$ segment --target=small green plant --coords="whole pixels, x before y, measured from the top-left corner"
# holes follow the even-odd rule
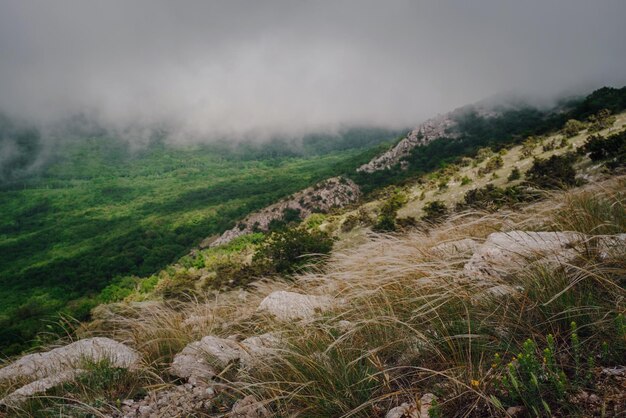
[[[444,202],[436,200],[426,203],[423,208],[424,214],[421,219],[426,222],[435,223],[439,222],[445,218],[448,214],[448,209]]]
[[[525,175],[529,182],[541,188],[552,189],[570,187],[576,185],[576,171],[573,166],[576,159],[575,155],[570,153],[562,155],[554,155],[547,159],[536,158],[532,166]]]
[[[506,180],[510,181],[508,182],[517,180],[521,178],[521,172],[518,167],[514,167]]]
[[[464,186],[469,184],[473,182],[472,181],[468,176],[463,176],[461,179],[461,186]]]
[[[585,128],[585,124],[575,119],[569,119],[564,125],[562,131],[565,136],[565,137],[570,138],[576,136],[579,132]]]
[[[391,196],[385,201],[380,210],[377,221],[373,228],[376,231],[386,232],[395,231],[397,226],[396,223],[397,212],[407,201],[406,195],[402,192],[398,190],[394,190]]]

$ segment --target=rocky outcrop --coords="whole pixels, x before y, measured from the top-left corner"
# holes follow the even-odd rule
[[[444,137],[451,138],[455,138],[459,136],[455,130],[457,123],[454,118],[456,112],[451,112],[428,120],[424,122],[407,134],[408,135],[392,148],[357,169],[359,171],[371,173],[377,171],[388,169],[400,163],[404,157],[407,157],[412,149],[418,146],[424,145],[436,139]]]
[[[0,401],[4,404],[12,404],[23,400],[30,396],[43,392],[52,387],[71,380],[81,373],[85,363],[97,363],[105,360],[109,362],[112,367],[134,369],[140,364],[140,356],[136,351],[123,344],[107,338],[97,337],[77,341],[66,346],[61,347],[42,353],[31,354],[24,356],[0,370],[0,381],[10,381],[29,382]]]
[[[193,384],[200,380],[207,381],[217,374],[227,366],[229,362],[240,358],[241,352],[239,345],[236,341],[212,336],[207,336],[198,341],[191,343],[184,348],[180,353],[176,355],[170,368],[170,372],[176,376],[187,379]]]
[[[575,258],[586,253],[602,258],[623,256],[623,252],[626,245],[626,234],[622,234],[606,236],[591,236],[575,232],[552,232],[512,231],[493,233],[489,235],[485,242],[476,249],[469,260],[464,266],[464,272],[471,277],[498,277],[502,278],[522,268],[527,267],[529,263],[537,263],[548,266],[555,266],[572,262]],[[511,293],[509,288],[505,289],[501,286],[492,289],[492,294],[505,293]],[[463,242],[462,247],[467,246]]]
[[[501,277],[527,265],[529,261],[539,261],[547,263],[565,263],[570,261],[580,253],[586,240],[584,235],[572,232],[548,232],[512,231],[510,232],[499,232],[490,234],[487,239],[473,254],[469,261],[465,264],[464,269],[467,274],[473,276],[484,276]]]
[[[276,291],[267,296],[260,304],[258,308],[259,312],[265,312],[270,314],[282,321],[288,321],[305,319],[309,319],[319,313],[329,310],[333,305],[333,299],[325,296],[315,296],[283,291]]]
[[[341,177],[334,177],[296,193],[280,202],[276,203],[248,216],[233,228],[224,232],[219,238],[212,242],[209,246],[216,246],[225,244],[237,237],[257,231],[268,231],[271,221],[281,221],[290,212],[295,213],[301,220],[315,212],[325,213],[333,208],[345,206],[358,200],[361,194],[358,185],[351,180]]]
[[[178,377],[186,379],[194,385],[206,383],[225,368],[233,361],[240,361],[243,367],[253,367],[256,361],[266,360],[268,356],[273,355],[280,346],[281,340],[277,334],[268,333],[257,336],[250,337],[241,341],[231,338],[221,338],[213,336],[207,336],[198,341],[189,344],[174,358],[169,372]]]
[[[444,242],[433,247],[431,250],[436,256],[443,257],[449,257],[460,256],[473,253],[475,251],[480,247],[480,243],[478,241],[468,238],[464,239]]]

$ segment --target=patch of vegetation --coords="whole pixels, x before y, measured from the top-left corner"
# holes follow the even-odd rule
[[[576,171],[573,165],[577,158],[572,152],[564,155],[554,155],[547,159],[537,158],[526,174],[527,181],[540,188],[549,189],[554,189],[571,187],[577,185],[576,175]]]
[[[376,223],[373,227],[373,230],[383,232],[388,232],[395,231],[397,226],[396,224],[397,212],[407,202],[407,198],[405,194],[396,188],[387,200],[383,204],[380,209]]]
[[[498,187],[488,183],[485,187],[469,190],[464,196],[463,202],[457,204],[457,209],[461,210],[466,209],[475,209],[493,211],[506,207],[510,208],[520,204],[533,201],[539,199],[541,195],[538,191],[525,185],[517,185],[504,188]]]
[[[424,205],[423,210],[424,214],[421,219],[422,221],[430,223],[437,223],[442,221],[448,214],[448,209],[445,203],[436,199],[435,201],[428,202]]]
[[[582,149],[583,152],[588,153],[592,161],[607,161],[607,167],[614,169],[620,167],[626,166],[626,130],[622,130],[621,132],[613,134],[607,137],[606,138],[600,135],[593,135],[588,138]]]
[[[242,144],[235,147],[222,143],[176,148],[157,140],[140,150],[132,150],[125,141],[100,135],[60,144],[56,155],[41,170],[28,175],[14,170],[0,182],[0,296],[0,353],[10,355],[44,342],[38,335],[40,331],[63,332],[58,321],[58,314],[82,320],[88,320],[90,309],[103,301],[114,301],[124,298],[135,285],[130,276],[149,277],[185,254],[203,239],[235,226],[237,220],[252,212],[319,181],[354,169],[369,159],[377,150],[368,151],[364,147],[395,136],[397,132],[387,132],[385,137],[356,131],[348,138],[331,136],[305,139],[301,147]],[[0,125],[0,141],[18,137]],[[295,221],[297,213],[289,211],[284,214],[287,223]],[[31,143],[35,154],[37,140]],[[30,161],[19,165],[28,168]]]

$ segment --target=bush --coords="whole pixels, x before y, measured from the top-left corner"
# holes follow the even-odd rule
[[[405,194],[398,190],[395,190],[390,198],[386,200],[382,206],[376,223],[373,228],[376,231],[387,232],[396,230],[396,223],[397,211],[406,203],[407,199]]]
[[[436,200],[426,203],[423,208],[424,214],[421,219],[426,222],[435,223],[439,222],[445,218],[448,214],[448,209],[444,202]]]
[[[547,159],[536,158],[533,165],[526,174],[527,180],[538,187],[549,189],[553,189],[570,187],[576,185],[576,172],[573,165],[576,159],[574,154],[569,153],[560,156],[554,155]]]
[[[564,125],[562,131],[564,135],[568,138],[570,138],[576,136],[579,132],[585,128],[585,124],[575,119],[569,119]]]
[[[511,186],[506,188],[497,187],[492,184],[489,184],[484,187],[470,190],[465,194],[463,202],[457,205],[457,209],[469,209],[467,208],[486,210],[496,210],[505,207],[512,207],[520,203],[538,200],[539,194],[534,190],[522,185]]]
[[[282,231],[273,232],[258,249],[253,258],[253,264],[259,264],[267,266],[267,272],[282,273],[290,274],[296,271],[305,265],[319,260],[319,256],[327,254],[332,250],[333,240],[328,234],[320,231],[315,231],[309,232],[301,228],[293,228]]]
[[[611,168],[614,168],[626,165],[626,130],[618,133],[605,138],[599,135],[594,135],[589,137],[582,149],[585,153],[589,153],[589,157],[594,161],[610,160],[607,165]]]
[[[521,178],[521,172],[518,167],[514,167],[509,175],[507,179],[509,181],[513,181],[517,180]]]
[[[604,129],[610,128],[614,124],[616,117],[611,115],[611,111],[607,109],[602,109],[596,114],[589,117],[589,120],[591,124],[588,131],[590,132],[597,132]]]

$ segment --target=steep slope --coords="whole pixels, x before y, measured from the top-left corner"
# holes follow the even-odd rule
[[[226,244],[240,236],[256,232],[266,232],[270,229],[272,222],[287,222],[304,219],[313,213],[325,213],[335,208],[340,208],[357,201],[361,195],[359,187],[351,180],[341,177],[333,177],[296,193],[278,202],[248,216],[238,223],[236,227],[226,231],[217,239],[210,244],[212,247]],[[289,219],[290,215],[294,219]]]

